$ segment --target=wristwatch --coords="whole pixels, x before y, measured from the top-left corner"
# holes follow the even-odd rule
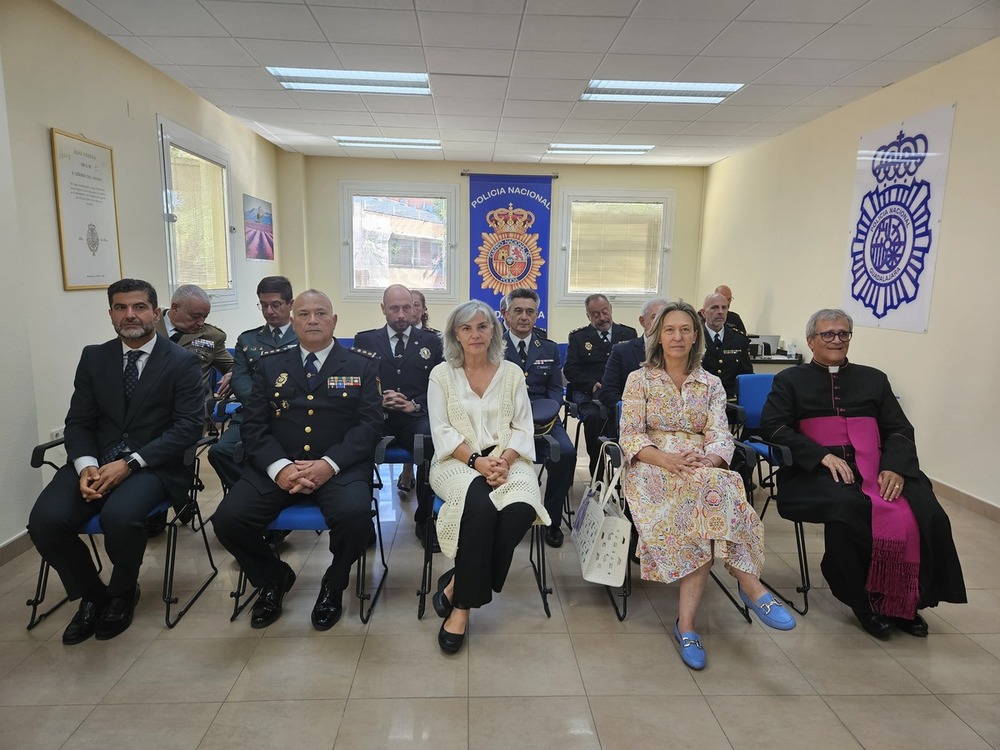
[[[480,453],[476,452],[473,452],[470,457],[467,463],[470,468],[475,468],[475,461],[482,457]]]
[[[137,458],[132,457],[127,462],[127,466],[129,470],[130,474],[136,473],[142,469],[142,465],[140,463]]]
[[[411,400],[411,401],[414,405],[414,412],[412,413],[420,413],[421,411],[421,406],[418,402]]]

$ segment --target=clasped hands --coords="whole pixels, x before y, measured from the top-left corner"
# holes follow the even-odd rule
[[[383,399],[382,404],[383,408],[391,410],[412,413],[416,407],[413,401],[400,392],[393,390],[385,390],[383,393]]]
[[[667,472],[686,476],[692,474],[699,468],[719,468],[710,455],[688,450],[677,453],[660,451],[661,460],[660,464]]]
[[[103,499],[127,478],[131,473],[127,465],[127,460],[119,459],[100,467],[96,466],[85,467],[79,475],[79,489],[85,501],[90,502]]]
[[[886,502],[892,502],[901,496],[903,490],[904,480],[900,474],[887,470],[879,471],[877,479],[879,488],[879,494]],[[827,454],[820,463],[829,470],[834,481],[849,484],[854,483],[855,477],[849,463],[833,454]]]
[[[506,483],[509,474],[510,466],[505,458],[499,457],[481,456],[476,462],[475,469],[485,477],[488,484],[492,487],[498,487]]]
[[[322,459],[316,460],[297,460],[283,467],[276,476],[276,484],[283,490],[291,494],[310,494],[328,481],[334,474],[334,469],[328,462]]]

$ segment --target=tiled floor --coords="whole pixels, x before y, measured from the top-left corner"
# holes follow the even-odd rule
[[[814,584],[810,610],[792,633],[777,632],[743,620],[714,585],[708,586],[699,622],[710,665],[700,674],[683,667],[670,635],[677,607],[677,586],[636,583],[625,622],[616,620],[604,589],[582,581],[572,542],[549,554],[552,617],[545,618],[528,562],[527,541],[517,555],[507,588],[490,607],[474,613],[467,646],[458,656],[442,655],[435,640],[440,622],[429,605],[423,621],[415,617],[421,553],[412,528],[413,500],[397,498],[394,467],[389,467],[380,507],[391,569],[385,589],[368,626],[360,623],[355,599],[340,624],[324,634],[312,630],[308,617],[328,554],[324,541],[309,532],[294,532],[280,551],[300,574],[280,621],[264,632],[250,629],[247,614],[232,624],[228,618],[236,572],[231,558],[212,540],[222,571],[205,594],[174,630],[164,628],[160,591],[163,537],[152,541],[142,576],[143,596],[132,628],[116,640],[64,647],[59,638],[74,609],[68,605],[29,633],[25,601],[33,592],[38,557],[30,551],[0,568],[0,748],[296,748],[479,748],[757,748],[1000,748],[1000,526],[961,508],[949,508],[970,589],[968,606],[944,605],[926,614],[933,633],[927,640],[900,634],[883,643],[864,634],[824,587],[817,567],[823,540],[816,529],[808,529]],[[768,513],[766,577],[776,584],[794,582],[795,549],[790,523]],[[205,564],[194,558],[178,563],[178,587],[190,587]],[[219,501],[218,484],[211,485],[201,498],[207,512]],[[190,531],[181,532],[181,557],[197,552]]]

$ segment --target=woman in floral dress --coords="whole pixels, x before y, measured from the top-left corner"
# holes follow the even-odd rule
[[[740,475],[727,469],[735,448],[725,415],[726,394],[720,380],[699,366],[704,350],[704,328],[692,306],[676,301],[662,308],[646,341],[646,363],[629,376],[623,393],[620,438],[625,461],[623,487],[639,537],[638,552],[643,580],[680,581],[679,617],[673,628],[684,663],[697,670],[705,666],[705,653],[695,626],[697,611],[716,552],[739,583],[741,598],[766,626],[790,631],[796,623],[777,597],[768,592],[758,578],[764,562],[763,525],[749,504]]]

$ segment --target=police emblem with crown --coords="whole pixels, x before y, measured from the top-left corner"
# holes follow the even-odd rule
[[[895,141],[878,148],[872,158],[871,171],[877,182],[875,189],[865,194],[861,201],[860,213],[851,247],[851,296],[873,312],[876,318],[884,318],[888,312],[916,299],[919,289],[919,281],[932,240],[930,201],[932,188],[929,182],[916,179],[916,174],[927,157],[928,140],[924,133],[909,137],[901,130]]]
[[[535,215],[526,209],[514,207],[510,202],[507,208],[497,208],[487,213],[485,219],[494,231],[481,233],[483,243],[478,249],[480,254],[474,261],[480,267],[479,274],[483,279],[482,288],[491,289],[500,296],[514,289],[524,287],[536,289],[540,268],[544,263],[537,242],[539,235],[525,233],[535,222]]]

